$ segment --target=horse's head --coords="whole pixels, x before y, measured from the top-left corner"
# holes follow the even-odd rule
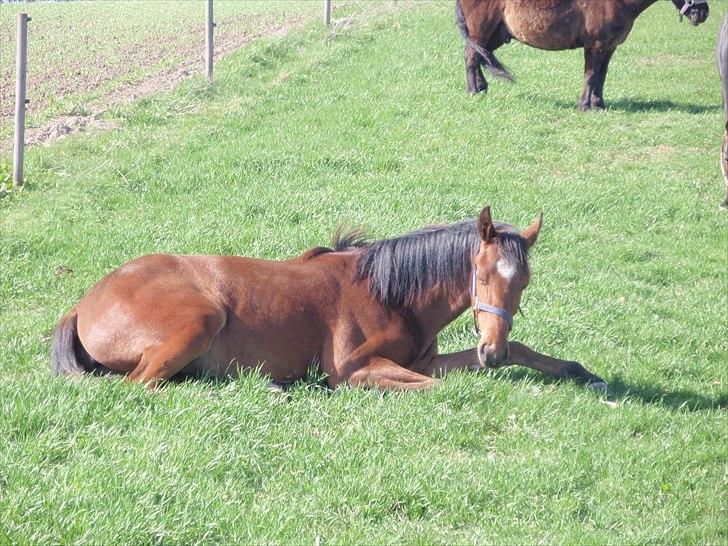
[[[679,11],[681,17],[686,16],[695,27],[707,19],[709,12],[708,0],[672,0],[674,4]]]
[[[477,221],[477,227],[480,234],[480,248],[474,260],[471,284],[471,296],[476,328],[480,336],[477,353],[482,366],[494,367],[508,357],[508,338],[514,315],[518,309],[522,293],[530,279],[527,255],[528,249],[535,243],[542,224],[542,214],[530,226],[521,232],[507,226],[495,226],[491,218],[490,207],[484,207]]]

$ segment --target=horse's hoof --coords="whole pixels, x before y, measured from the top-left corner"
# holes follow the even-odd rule
[[[608,391],[608,386],[606,382],[602,381],[597,381],[587,384],[588,388],[597,392],[602,393],[607,393]]]
[[[719,206],[719,210],[726,211],[728,211],[728,200],[724,200]]]
[[[279,384],[272,381],[267,382],[267,388],[269,392],[271,392],[279,394],[285,394],[285,389]]]

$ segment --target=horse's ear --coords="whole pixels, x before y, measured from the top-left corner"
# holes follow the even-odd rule
[[[526,241],[528,248],[532,247],[535,243],[543,223],[543,213],[540,213],[530,226],[523,230],[521,234]]]
[[[479,216],[477,223],[478,228],[481,238],[484,242],[489,243],[494,239],[496,234],[495,227],[492,221],[490,211],[490,206],[484,207]]]

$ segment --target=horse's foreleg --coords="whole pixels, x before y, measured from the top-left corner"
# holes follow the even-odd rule
[[[443,377],[447,374],[453,371],[475,371],[483,368],[479,362],[476,348],[449,354],[437,354],[422,370],[425,375],[436,377]]]
[[[607,386],[605,381],[590,372],[577,362],[558,359],[534,351],[525,345],[514,341],[508,341],[509,355],[508,359],[509,363],[522,365],[542,372],[558,378],[572,379],[597,390],[605,390]]]
[[[585,60],[584,71],[584,84],[579,103],[579,110],[585,111],[591,108],[595,108],[599,109],[603,108],[603,101],[601,97],[604,81],[606,75],[608,63],[613,51],[592,50],[584,48],[584,55]]]
[[[127,380],[144,382],[149,388],[154,388],[165,380],[169,379],[179,372],[194,359],[208,352],[213,341],[224,324],[224,318],[221,313],[202,316],[176,331],[161,343],[145,349],[137,367],[127,376]]]
[[[466,77],[467,91],[470,93],[487,92],[487,82],[484,77],[481,67],[484,58],[470,45],[465,45],[465,57]]]
[[[404,368],[392,361],[384,358],[373,358],[363,365],[342,379],[352,386],[358,386],[383,390],[415,390],[428,389],[437,384],[437,380]]]
[[[597,109],[604,109],[603,91],[608,69],[609,63],[614,52],[614,49],[605,53],[600,66],[595,75],[595,85],[591,95],[591,107]]]

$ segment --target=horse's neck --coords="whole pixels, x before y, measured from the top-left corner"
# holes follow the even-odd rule
[[[622,0],[624,6],[632,12],[633,12],[635,17],[640,14],[657,1],[658,0]]]
[[[439,332],[463,313],[470,305],[469,283],[465,283],[462,289],[446,291],[440,290],[430,297],[424,299],[413,306],[412,310],[421,330],[426,337],[435,338]]]

